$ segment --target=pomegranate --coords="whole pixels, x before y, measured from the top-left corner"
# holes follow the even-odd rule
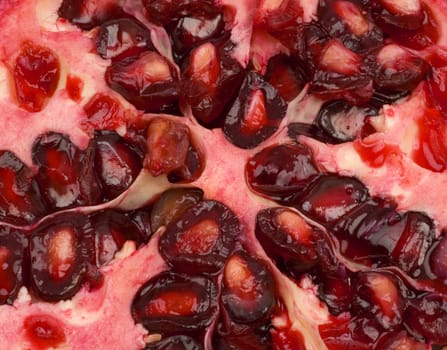
[[[3,128],[0,139],[0,349],[242,350],[346,350],[439,349],[447,347],[447,280],[446,139],[447,5],[442,0],[177,0],[57,0],[0,1],[0,117]]]

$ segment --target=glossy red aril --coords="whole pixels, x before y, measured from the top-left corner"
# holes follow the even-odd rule
[[[136,224],[127,216],[123,213],[115,210],[106,210],[94,214],[90,219],[93,238],[94,240],[94,255],[93,253],[94,259],[93,263],[100,267],[112,261],[115,255],[122,247],[126,241],[134,241],[137,246],[145,241],[145,237]]]
[[[3,226],[0,230],[0,304],[12,304],[16,297],[24,281],[24,277],[28,272],[24,264],[25,250],[28,244],[27,240],[22,232]]]
[[[304,70],[304,68],[300,67],[300,63],[292,57],[284,55],[276,55],[269,60],[265,76],[266,81],[274,87],[285,101],[290,102],[302,91],[308,79]]]
[[[173,114],[178,113],[178,80],[176,70],[169,61],[164,57],[153,51],[143,52],[136,60],[129,61],[121,61],[114,63],[106,69],[105,78],[107,83],[111,88],[119,93],[138,109],[143,110],[148,113],[169,113]]]
[[[341,42],[336,39],[330,39],[325,45],[318,54],[316,65],[316,70],[313,76],[311,90],[318,96],[325,99],[343,99],[355,105],[364,103],[369,101],[373,93],[372,80],[361,71],[361,57],[357,54],[345,47]]]
[[[67,135],[51,132],[40,136],[35,140],[32,150],[32,156],[33,162],[38,168],[37,180],[43,196],[50,208],[54,210],[81,205],[91,205],[100,202],[100,195],[99,188],[95,174],[93,172],[93,158],[90,151],[83,153],[72,143]]]
[[[201,189],[193,187],[183,188],[173,188],[166,191],[161,194],[160,198],[153,204],[150,216],[151,229],[155,231],[162,226],[166,226],[173,222],[176,222],[181,219],[186,210],[195,205],[203,199],[203,192]]]
[[[160,341],[153,343],[147,345],[144,350],[204,350],[203,346],[194,339],[188,336],[181,335],[178,335],[165,338]]]
[[[232,322],[226,315],[220,319],[223,321],[219,323],[213,337],[213,348],[221,350],[234,350],[238,349],[251,350],[267,350],[272,349],[272,338],[270,334],[271,323],[266,319],[262,325],[254,324],[239,324]]]
[[[185,165],[190,141],[190,132],[187,126],[174,120],[157,117],[152,119],[147,129],[147,152],[145,160],[145,168],[154,176],[168,173],[177,170]]]
[[[80,288],[85,278],[86,264],[85,249],[83,249],[83,232],[87,224],[85,216],[78,214],[68,213],[46,221],[33,233],[30,239],[30,247],[31,271],[30,275],[32,291],[43,300],[50,301],[57,301],[71,298]]]
[[[320,1],[318,13],[319,21],[332,37],[339,38],[344,45],[349,49],[355,52],[363,53],[381,45],[383,40],[383,33],[374,23],[358,2],[341,0],[334,1]]]
[[[392,251],[391,256],[396,265],[406,272],[411,273],[413,272],[423,264],[425,257],[435,238],[435,227],[433,221],[424,214],[417,212],[407,212],[405,219],[405,226],[399,239]]]
[[[0,189],[0,218],[5,221],[16,224],[24,224],[33,222],[45,214],[46,210],[43,202],[42,202],[37,184],[33,176],[33,172],[19,159],[12,153],[8,151],[0,151],[0,177],[2,185]]]
[[[424,17],[423,6],[422,1],[418,0],[378,0],[375,6],[381,7],[380,19],[387,23],[400,28],[409,29],[418,29],[423,25]]]
[[[90,99],[84,107],[86,118],[80,122],[82,128],[89,133],[93,133],[94,130],[114,130],[126,124],[126,118],[124,109],[118,100],[108,94],[102,93],[97,93],[90,98]]]
[[[335,221],[369,198],[369,194],[367,189],[361,182],[354,178],[338,176],[339,175],[328,174],[330,175],[324,175],[317,179],[302,198],[300,202],[299,208],[313,219],[324,224],[329,224]]]
[[[101,57],[105,59],[122,60],[137,57],[143,52],[149,50],[154,50],[149,29],[135,19],[131,18],[123,18],[106,22],[101,25],[96,36],[96,46],[97,52]]]
[[[164,272],[152,278],[141,287],[134,299],[132,305],[132,316],[137,323],[142,323],[144,327],[154,333],[168,334],[196,333],[206,329],[211,325],[215,318],[217,313],[217,287],[213,281],[207,278],[201,277],[191,277],[177,274],[170,272]]]
[[[26,336],[31,343],[33,349],[40,350],[51,348],[56,348],[60,346],[64,346],[66,341],[66,337],[62,322],[53,316],[42,314],[33,314],[24,319],[23,326]]]
[[[417,56],[399,45],[393,44],[388,44],[380,49],[375,57],[375,62],[372,63],[371,72],[371,76],[377,89],[381,90],[398,91],[405,91],[414,89],[424,78],[429,68],[428,64],[424,59]]]
[[[267,263],[258,258],[249,256],[246,252],[239,250],[232,254],[226,262],[223,274],[223,284],[221,298],[222,305],[228,313],[231,320],[237,323],[248,324],[262,321],[270,316],[276,303],[275,290],[275,285],[273,276]]]
[[[348,311],[351,306],[353,298],[353,288],[351,279],[351,275],[344,267],[340,267],[338,271],[334,273],[330,273],[322,277],[320,283],[318,290],[318,297],[327,304],[330,313],[336,316]]]
[[[430,254],[428,255],[429,259],[429,267],[433,274],[438,278],[442,280],[447,280],[447,236],[444,232],[437,242],[435,242],[430,250]]]
[[[446,297],[439,294],[431,293],[425,293],[410,301],[410,302],[405,315],[405,321],[411,331],[418,337],[423,337],[426,342],[430,342],[434,345],[447,345],[447,301]]]
[[[100,0],[96,1],[80,0],[63,0],[58,11],[59,16],[68,20],[79,27],[84,30],[88,30],[110,19],[120,17],[123,13],[123,11],[116,0]]]
[[[249,72],[246,76],[242,84],[239,94],[225,117],[223,128],[223,132],[229,141],[240,148],[254,148],[275,133],[286,113],[287,106],[285,102],[273,86],[268,83],[259,75],[253,72]]]
[[[60,71],[60,65],[58,57],[49,49],[30,42],[25,42],[17,56],[13,68],[13,74],[16,98],[20,107],[30,112],[39,112],[44,108],[49,98],[53,96],[59,81]]]
[[[386,334],[380,337],[379,341],[375,345],[374,350],[379,350],[383,349],[390,350],[427,350],[427,345],[417,341],[413,338],[409,336],[407,332],[402,330],[403,331],[397,331]]]
[[[119,195],[130,187],[142,169],[143,157],[142,151],[137,147],[131,144],[114,132],[97,132],[92,142],[92,146],[95,154],[95,170],[101,184],[102,193],[105,198],[111,200]]]
[[[288,209],[279,207],[262,210],[256,215],[256,236],[259,241],[268,255],[275,260],[277,265],[281,270],[293,275],[299,275],[303,272],[307,271],[316,265],[318,261],[318,255],[314,244],[318,235],[314,228],[312,227],[296,213]]]
[[[299,196],[307,185],[319,175],[319,170],[314,161],[311,149],[304,145],[299,143],[295,144],[287,144],[270,146],[255,154],[247,163],[245,171],[248,183],[255,192],[282,202],[290,202],[295,196]]]
[[[401,282],[393,274],[384,272],[361,272],[356,275],[355,282],[355,296],[353,304],[354,309],[358,314],[366,316],[373,315],[380,324],[386,329],[392,329],[399,325],[403,320],[403,315],[405,304],[401,291]]]
[[[240,232],[240,227],[239,220],[231,210],[222,203],[216,201],[206,200],[198,203],[184,211],[180,219],[171,223],[167,226],[166,231],[160,239],[159,247],[161,254],[165,257],[169,264],[173,265],[176,270],[190,274],[205,273],[214,273],[218,271],[223,267],[228,256],[232,251],[236,238]]]
[[[205,42],[220,40],[225,33],[225,24],[222,14],[217,14],[214,16],[207,17],[201,16],[186,16],[178,20],[178,21],[175,25],[174,29],[169,31],[172,42],[174,53],[176,54],[178,59],[182,59],[191,49]]]
[[[229,103],[237,96],[243,77],[242,66],[230,55],[233,45],[229,42],[219,44],[215,44],[208,42],[196,48],[192,51],[182,69],[181,95],[183,100],[191,106],[192,112],[195,118],[205,125],[213,125],[213,123],[219,123]]]
[[[275,31],[294,26],[300,21],[303,13],[303,10],[299,1],[295,0],[262,0],[257,8],[254,20],[254,24],[257,26],[261,26],[270,31]]]

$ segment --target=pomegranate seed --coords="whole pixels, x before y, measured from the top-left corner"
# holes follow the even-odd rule
[[[405,304],[400,291],[400,286],[401,282],[391,273],[380,272],[362,272],[357,274],[355,281],[355,289],[354,308],[359,314],[366,315],[373,315],[382,326],[386,329],[394,328],[403,322],[403,315]]]
[[[38,315],[31,315],[25,318],[23,325],[27,337],[34,349],[40,349],[55,348],[62,345],[66,342],[66,336],[61,321],[49,315],[40,314]]]
[[[282,202],[291,203],[293,199],[301,194],[308,183],[317,177],[319,171],[313,159],[312,151],[306,146],[302,144],[286,144],[267,147],[252,157],[247,163],[245,171],[248,183],[254,191],[261,194]]]
[[[245,324],[250,324],[264,320],[270,316],[276,303],[274,280],[269,268],[265,262],[257,258],[253,258],[243,251],[237,251],[231,255],[225,265],[223,277],[223,285],[221,297],[222,303],[231,318],[234,322]]]
[[[153,206],[150,216],[150,220],[151,226],[154,231],[158,230],[162,226],[166,226],[181,219],[187,209],[195,205],[203,199],[203,191],[198,188],[191,188],[178,188],[170,189],[162,193],[160,197]]]
[[[156,52],[149,51],[141,54],[137,60],[129,61],[121,61],[114,63],[107,68],[105,75],[106,82],[111,88],[119,93],[137,108],[148,113],[169,113],[174,114],[178,113],[178,84],[176,71],[170,62]]]
[[[182,70],[183,74],[181,87],[183,100],[190,105],[194,115],[202,124],[210,126],[219,121],[228,105],[237,94],[243,79],[243,72],[242,68],[238,62],[229,55],[233,47],[231,43],[226,43],[219,45],[211,43],[206,43],[194,49],[191,53]]]
[[[234,323],[230,321],[227,325],[219,324],[213,338],[213,349],[231,350],[235,349],[254,350],[267,350],[272,349],[272,338],[270,334],[270,328],[272,328],[270,323],[266,323],[265,325],[257,326],[252,324],[248,325]]]
[[[2,185],[0,189],[0,216],[2,220],[16,224],[24,224],[33,222],[44,215],[46,211],[41,199],[38,187],[31,170],[19,159],[12,153],[8,151],[0,151],[0,178]]]
[[[15,61],[13,72],[16,96],[20,107],[30,112],[38,112],[42,110],[46,104],[48,99],[53,96],[59,81],[60,71],[60,65],[58,57],[51,51],[47,48],[35,44],[30,42],[25,42],[22,47]]]
[[[110,19],[120,17],[123,13],[116,0],[100,0],[92,2],[87,0],[63,0],[59,8],[58,13],[59,16],[68,20],[79,27],[84,30],[89,30],[98,25]]]
[[[435,242],[433,246],[434,248],[431,252],[429,256],[429,263],[431,271],[439,278],[443,280],[447,280],[447,237],[445,233],[444,233],[437,242]]]
[[[27,248],[28,243],[23,233],[19,231],[11,229],[6,226],[0,227],[0,267],[0,304],[12,304],[16,297],[23,283],[24,276],[27,272],[24,265],[25,248]]]
[[[122,247],[126,241],[133,241],[138,245],[145,241],[145,236],[140,230],[138,226],[127,216],[120,212],[113,210],[107,210],[96,213],[90,218],[91,222],[92,231],[94,234],[94,252],[95,260],[93,263],[100,267],[112,261],[115,255]]]
[[[427,345],[419,342],[409,336],[406,331],[396,331],[389,334],[382,336],[375,346],[373,350],[378,350],[382,349],[391,350],[425,350],[427,349]]]
[[[278,55],[271,58],[268,63],[266,74],[266,79],[278,92],[285,101],[290,102],[299,94],[304,87],[307,80],[306,74],[303,68],[300,67],[300,63],[290,57],[283,55]]]
[[[278,207],[266,209],[259,212],[256,217],[256,236],[269,256],[275,259],[279,268],[290,274],[298,276],[303,272],[309,270],[317,264],[318,260],[318,256],[314,245],[317,235],[313,228],[309,225],[297,214],[290,210]]]
[[[75,214],[67,213],[44,223],[33,233],[30,242],[31,274],[31,286],[34,293],[44,300],[49,301],[56,301],[71,298],[80,288],[85,278],[86,267],[82,239],[83,231],[87,224],[86,217],[79,214]]]
[[[423,337],[426,341],[431,343],[434,345],[445,345],[447,342],[447,301],[446,297],[438,294],[430,293],[419,295],[415,300],[410,301],[405,314],[405,322],[413,333],[419,337]]]
[[[96,45],[97,53],[104,59],[111,59],[118,61],[130,58],[135,58],[145,51],[151,50],[155,50],[152,43],[149,29],[145,27],[142,23],[133,18],[121,18],[103,23],[100,27],[96,37]]]
[[[192,49],[206,42],[221,40],[226,33],[225,24],[222,14],[217,14],[211,17],[193,16],[186,16],[178,20],[173,30],[169,31],[172,42],[173,48],[178,60],[180,60]]]
[[[301,200],[300,209],[316,221],[326,224],[331,223],[342,217],[361,203],[365,201],[369,198],[369,194],[367,188],[359,181],[353,178],[339,176],[337,175],[324,175],[315,181]]]
[[[154,333],[168,334],[185,333],[196,333],[206,329],[215,319],[217,312],[217,287],[211,280],[203,277],[190,277],[169,272],[164,272],[152,278],[139,290],[134,299],[132,305],[132,313],[133,317],[137,323],[142,323],[144,327]]]
[[[205,162],[204,157],[201,151],[194,145],[193,140],[190,140],[190,143],[188,147],[185,162],[183,166],[173,171],[168,174],[168,180],[172,183],[189,183],[199,178],[202,173],[204,169]]]
[[[240,148],[252,148],[258,145],[272,135],[277,129],[286,112],[287,105],[275,89],[260,76],[250,71],[246,76],[243,82],[238,96],[227,114],[224,122],[223,131],[228,140]]]
[[[303,10],[299,1],[295,0],[262,0],[260,4],[258,5],[254,20],[255,25],[264,27],[268,30],[273,31],[280,30],[295,25],[300,21],[303,14]]]
[[[320,54],[320,58],[318,64],[321,69],[343,75],[354,75],[359,73],[360,65],[360,57],[356,54],[345,47],[338,41],[332,38],[326,45],[323,50]]]
[[[424,19],[424,15],[421,0],[378,0],[378,2],[382,8],[382,12],[380,14],[380,19],[387,23],[395,26],[400,28],[409,29],[417,29],[421,27],[423,23]]]
[[[98,93],[94,95],[84,107],[84,110],[86,114],[86,118],[81,121],[81,125],[85,131],[91,133],[95,130],[114,130],[126,124],[126,118],[124,110],[120,103],[114,98],[103,93]]]
[[[147,130],[147,153],[145,161],[145,166],[150,172],[154,176],[165,174],[178,169],[185,165],[188,149],[190,142],[190,132],[188,127],[181,123],[158,117],[151,120]]]
[[[169,337],[155,343],[148,344],[145,348],[145,350],[202,350],[204,349],[202,345],[192,338],[188,336],[180,335],[173,336]]]
[[[97,132],[92,142],[95,155],[95,169],[101,184],[102,192],[105,197],[110,200],[116,197],[129,188],[139,174],[142,167],[143,157],[141,150],[127,142],[115,132]]]
[[[428,63],[423,59],[411,53],[407,50],[395,44],[390,44],[381,48],[376,57],[375,58],[376,62],[372,63],[371,72],[371,76],[374,81],[375,87],[382,90],[399,91],[405,91],[414,89],[419,82],[423,80],[429,68]]]
[[[424,214],[416,212],[408,212],[406,215],[406,222],[405,227],[396,245],[393,250],[391,255],[397,266],[399,266],[402,270],[410,273],[414,271],[423,264],[425,256],[429,248],[432,244],[434,240],[435,234],[434,224],[432,220]]]
[[[219,271],[223,266],[227,257],[231,253],[236,238],[240,232],[239,221],[233,212],[223,204],[219,202],[206,200],[198,203],[184,211],[180,219],[167,225],[166,231],[160,239],[159,247],[161,253],[176,270],[191,274],[195,274],[199,272],[212,273]]]
[[[100,193],[96,177],[93,173],[93,160],[89,151],[82,153],[70,140],[67,135],[52,132],[39,136],[35,141],[32,150],[32,155],[33,163],[39,167],[37,177],[37,181],[48,206],[54,210],[76,206],[85,205],[92,205],[100,202]]]
[[[352,304],[353,298],[353,289],[350,274],[343,268],[342,268],[336,273],[332,273],[322,277],[318,291],[318,297],[327,304],[329,311],[334,315],[338,315],[349,310]]]

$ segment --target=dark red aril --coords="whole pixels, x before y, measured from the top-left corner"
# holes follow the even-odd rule
[[[277,55],[269,59],[265,77],[266,81],[274,87],[285,101],[290,102],[301,92],[308,80],[308,78],[304,69],[297,60],[289,56],[283,55]]]
[[[369,194],[367,189],[361,182],[354,178],[341,176],[332,174],[323,175],[314,182],[306,192],[299,202],[299,209],[315,220],[323,224],[331,224],[346,214],[360,204],[369,198]]]
[[[430,342],[434,345],[447,345],[447,298],[439,294],[431,293],[427,293],[418,296],[416,299],[410,301],[404,316],[405,321],[411,333],[412,333],[419,338],[423,337],[426,342]]]
[[[268,83],[259,75],[253,72],[249,72],[244,79],[239,94],[227,114],[224,121],[223,132],[228,140],[233,144],[244,149],[255,147],[275,133],[286,113],[287,105],[274,87]]]
[[[90,99],[84,107],[86,118],[81,120],[80,124],[83,129],[92,135],[94,130],[114,130],[126,124],[126,117],[124,109],[116,98],[104,93],[97,93],[90,98]]]
[[[44,204],[41,200],[38,186],[33,176],[33,172],[19,159],[12,153],[8,151],[0,151],[0,177],[2,185],[0,189],[0,218],[7,222],[17,224],[23,224],[30,223],[35,221],[46,213],[46,209]]]
[[[318,260],[318,255],[315,248],[314,242],[317,238],[318,234],[305,220],[292,210],[279,207],[261,210],[256,217],[256,236],[259,241],[268,255],[275,260],[277,265],[283,272],[297,276],[304,272],[309,270],[317,264]]]
[[[419,212],[408,212],[405,216],[405,226],[400,237],[391,253],[391,256],[394,263],[404,271],[408,273],[412,273],[424,263],[425,257],[435,238],[435,227],[433,221],[427,216]]]
[[[144,242],[146,238],[139,228],[128,216],[121,212],[109,209],[96,213],[90,218],[91,224],[91,234],[93,235],[94,245],[91,249],[94,249],[94,259],[93,263],[100,267],[112,261],[116,253],[120,250],[126,241],[134,241],[137,246]]]
[[[407,332],[402,330],[403,331],[396,331],[389,333],[387,333],[380,337],[379,341],[375,345],[374,350],[406,350],[404,349],[413,350],[427,350],[427,345],[423,343],[417,341],[413,338],[409,336]]]
[[[373,79],[375,88],[380,90],[397,91],[404,91],[413,90],[425,77],[429,69],[429,64],[422,58],[417,56],[406,49],[396,44],[389,44],[382,47],[375,56],[369,58],[368,69],[372,79]]]
[[[263,325],[251,324],[238,324],[233,322],[227,317],[221,317],[221,321],[218,325],[213,337],[213,348],[221,350],[235,350],[239,349],[250,350],[272,350],[272,345],[276,349],[276,344],[273,345],[271,334],[270,336],[271,323],[267,321]]]
[[[16,58],[13,70],[13,76],[16,96],[19,106],[29,112],[39,112],[44,108],[49,98],[53,96],[58,85],[60,74],[60,65],[58,57],[49,49],[30,42],[25,42],[22,47]]]
[[[120,17],[123,13],[123,11],[116,0],[99,0],[94,2],[86,0],[63,0],[59,8],[58,13],[59,16],[68,20],[79,27],[84,30],[89,30],[98,25],[110,19]]]
[[[185,166],[188,150],[190,143],[190,131],[187,126],[179,122],[172,120],[158,117],[151,120],[147,129],[147,152],[145,160],[145,167],[153,176],[157,176],[177,170]]]
[[[138,109],[143,110],[148,113],[163,113],[178,114],[178,83],[177,74],[172,64],[164,57],[153,51],[143,52],[136,60],[129,61],[118,61],[107,68],[105,75],[105,79],[108,85],[114,90],[121,94],[125,99],[131,103]]]
[[[151,39],[150,30],[134,18],[122,18],[102,23],[96,36],[96,49],[98,54],[105,59],[111,59],[115,61],[138,57],[142,52],[150,50],[154,50]]]
[[[170,272],[164,272],[152,278],[142,286],[136,295],[132,303],[132,315],[135,321],[154,333],[160,333],[164,335],[188,333],[197,333],[206,329],[212,324],[217,314],[217,287],[213,281],[207,278],[201,277],[191,277]]]
[[[37,296],[46,301],[57,301],[71,298],[81,287],[85,279],[86,267],[86,261],[85,250],[83,247],[83,234],[87,226],[87,219],[83,214],[67,213],[46,221],[39,226],[33,233],[30,239],[30,247],[31,271],[30,275],[31,289]]]
[[[296,137],[298,135],[306,135],[327,143],[335,144],[352,141],[361,135],[364,126],[370,116],[374,116],[378,114],[378,109],[367,106],[354,106],[342,100],[326,102],[321,108],[313,124],[312,125],[299,123],[295,123],[289,124],[289,135]]]
[[[434,242],[428,254],[427,253],[429,267],[428,267],[435,276],[441,280],[447,280],[447,236],[445,232],[443,233],[436,242]]]
[[[359,2],[355,1],[335,0],[337,1],[320,1],[318,13],[319,21],[332,37],[339,38],[344,45],[349,49],[355,52],[363,53],[381,45],[383,41],[383,32],[374,23],[363,8]]]
[[[204,156],[201,150],[196,146],[195,142],[191,137],[190,142],[188,147],[185,161],[183,166],[169,173],[167,177],[171,183],[189,183],[199,178],[204,170],[205,163]]]
[[[385,272],[370,272],[360,272],[356,274],[354,285],[355,295],[353,302],[353,307],[356,314],[362,315],[368,317],[375,317],[377,321],[386,329],[393,329],[402,323],[405,305],[405,301],[401,292],[402,282],[396,276],[391,273]]]
[[[66,337],[63,325],[60,320],[52,316],[44,314],[35,314],[26,317],[23,323],[23,327],[27,338],[32,344],[32,348],[38,350],[52,348],[56,348],[60,346],[64,346],[66,341]]]
[[[334,99],[342,99],[355,105],[363,104],[369,101],[373,93],[372,80],[361,69],[361,57],[357,54],[345,47],[341,42],[336,39],[332,39],[317,51],[317,55],[314,59],[316,68],[312,80],[311,91],[317,96],[327,100]]]
[[[176,270],[190,274],[205,273],[214,273],[219,271],[224,265],[227,258],[233,249],[236,238],[240,232],[240,227],[239,220],[231,210],[223,204],[219,202],[210,200],[206,200],[198,203],[184,211],[181,217],[176,221],[170,223],[167,227],[165,232],[160,239],[159,248],[162,255]]]
[[[39,168],[36,178],[43,196],[51,210],[56,210],[75,206],[96,204],[100,202],[100,192],[96,177],[93,172],[93,161],[91,151],[82,152],[73,144],[67,135],[52,132],[37,137],[33,145],[32,152],[33,163]]]
[[[216,123],[220,123],[229,104],[235,97],[238,93],[243,77],[243,73],[241,65],[230,55],[233,45],[229,42],[220,45],[207,42],[192,50],[188,58],[183,65],[182,70],[181,97],[183,101],[190,105],[193,115],[201,123],[208,126],[212,126]]]
[[[162,226],[166,226],[181,219],[186,210],[195,205],[199,202],[202,201],[204,192],[201,189],[193,187],[186,187],[184,188],[172,188],[162,193],[161,195],[153,205],[150,215],[150,221],[152,230],[156,231]]]
[[[192,49],[205,42],[215,41],[221,39],[225,34],[225,24],[222,13],[211,17],[193,16],[186,16],[178,20],[173,27],[173,29],[168,31],[172,40],[173,50],[176,55],[178,60],[180,60]]]
[[[167,25],[178,20],[183,17],[190,16],[209,18],[212,18],[221,12],[221,8],[219,6],[208,0],[181,0],[177,1],[155,0],[143,0],[143,3],[146,8],[148,19],[153,23],[159,25]]]
[[[165,338],[157,342],[148,344],[144,350],[204,350],[203,346],[194,339],[188,336],[182,335],[177,335]]]
[[[115,198],[129,188],[141,171],[143,163],[143,155],[141,150],[124,139],[114,132],[102,131],[104,132],[96,132],[91,146],[93,147],[95,156],[94,159],[96,173],[100,181],[103,196],[109,200]]]
[[[17,296],[19,290],[24,283],[24,279],[28,272],[24,264],[25,253],[28,243],[24,233],[6,226],[2,226],[0,229],[0,304],[12,304]]]
[[[221,302],[226,311],[233,322],[245,324],[251,324],[266,320],[271,314],[276,303],[275,286],[273,276],[267,263],[259,258],[250,256],[245,251],[239,250],[231,255],[226,262],[223,274],[223,284],[221,296]]]
[[[422,26],[424,21],[423,3],[419,0],[377,0],[373,6],[377,7],[375,11],[379,12],[378,16],[381,21],[399,28],[416,30]]]
[[[302,6],[300,2],[296,0],[285,0],[279,1],[263,0],[257,5],[254,21],[255,26],[263,27],[269,31],[277,31],[297,25],[301,19],[303,12]]]
[[[273,145],[263,149],[248,160],[245,171],[248,184],[255,192],[281,202],[282,203],[288,203],[292,202],[293,198],[300,195],[308,184],[319,175],[319,170],[313,158],[312,150],[303,144],[298,143],[292,144]]]

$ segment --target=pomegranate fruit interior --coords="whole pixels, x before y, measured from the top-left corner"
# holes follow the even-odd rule
[[[95,350],[99,349],[260,350],[346,350],[447,349],[447,2],[443,0],[30,0],[0,1],[0,121],[0,277],[0,350],[51,349]]]

